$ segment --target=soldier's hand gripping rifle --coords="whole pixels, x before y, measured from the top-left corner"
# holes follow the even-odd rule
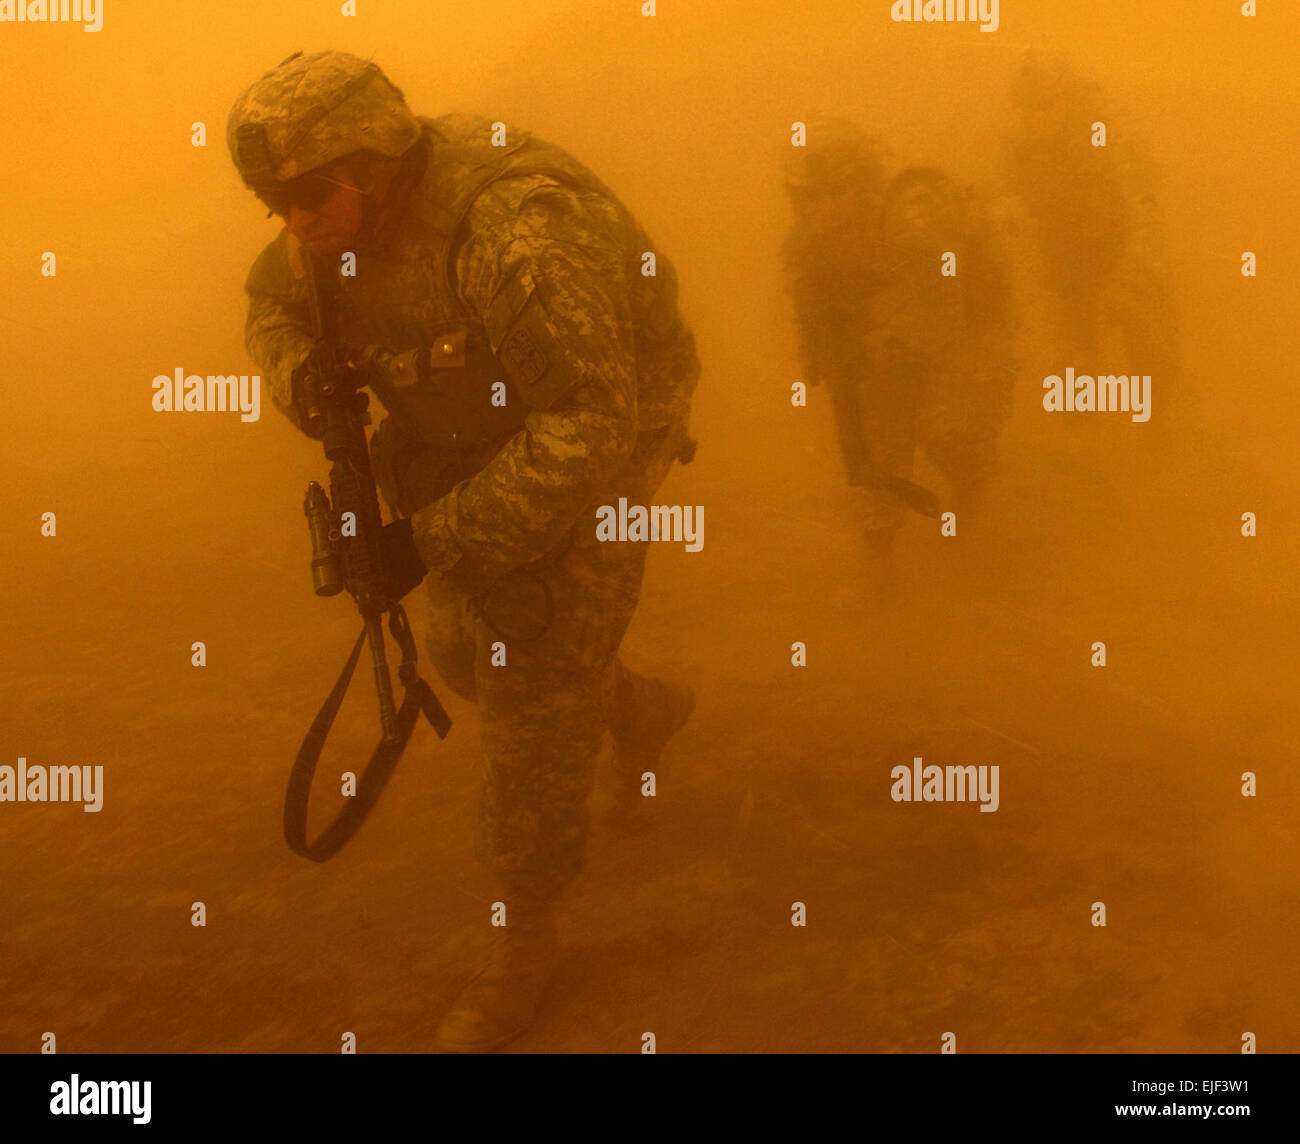
[[[300,402],[306,432],[320,439],[331,465],[329,497],[317,482],[309,483],[304,504],[312,545],[312,579],[317,596],[333,596],[345,589],[353,598],[365,623],[339,678],[304,739],[291,772],[284,810],[284,833],[290,849],[317,862],[330,858],[351,838],[377,800],[408,741],[421,710],[441,739],[450,730],[450,719],[427,683],[418,674],[414,639],[399,596],[408,588],[399,583],[384,532],[365,430],[370,421],[363,376],[351,367],[340,344],[337,320],[337,280],[327,262],[304,252],[309,305],[316,343],[304,373],[308,388]],[[369,643],[383,735],[346,806],[314,842],[307,841],[307,810],[315,767],[364,645]],[[405,692],[400,709],[395,706],[383,631],[384,614],[402,656],[398,671]]]

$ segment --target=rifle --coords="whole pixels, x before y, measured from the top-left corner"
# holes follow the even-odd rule
[[[933,519],[940,519],[939,502],[934,492],[907,479],[886,473],[874,461],[866,437],[858,392],[852,386],[828,385],[834,418],[850,486],[884,489],[920,515]]]
[[[414,638],[401,602],[391,597],[381,537],[383,526],[365,430],[371,422],[363,376],[351,369],[341,345],[338,326],[338,285],[332,266],[303,250],[309,312],[316,340],[307,375],[314,380],[304,402],[304,429],[321,439],[326,457],[331,463],[329,496],[315,480],[309,483],[303,503],[312,545],[311,576],[317,596],[334,596],[345,590],[354,598],[364,626],[339,677],[304,738],[291,771],[284,809],[284,834],[290,850],[314,861],[325,861],[345,846],[373,807],[398,762],[421,711],[441,739],[449,732],[452,722],[430,687],[418,674]],[[349,685],[364,642],[370,645],[382,737],[358,782],[356,795],[313,843],[306,840],[307,814],[313,775],[325,741]],[[395,705],[383,630],[383,616],[402,655],[398,671],[405,692],[400,710]]]

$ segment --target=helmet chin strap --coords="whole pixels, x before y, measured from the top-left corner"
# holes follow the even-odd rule
[[[359,170],[349,166],[347,179],[330,177],[329,181],[341,187],[346,187],[357,192],[361,197],[361,219],[353,242],[363,244],[370,236],[383,202],[374,193],[378,185],[378,178],[368,166]]]
[[[381,218],[384,202],[383,198],[375,194],[378,180],[373,173],[367,170],[365,180],[358,180],[357,189],[362,197],[360,226],[356,237],[358,244],[365,245],[373,238],[377,226]]]
[[[390,224],[390,216],[402,214],[411,190],[423,174],[427,157],[416,145],[406,153],[397,169],[393,171],[385,186],[382,194],[376,194],[380,179],[368,163],[364,170],[353,174],[363,176],[355,180],[362,197],[362,218],[357,237],[358,245],[365,245],[382,238],[379,232]]]

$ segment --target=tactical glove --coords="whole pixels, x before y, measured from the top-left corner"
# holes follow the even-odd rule
[[[395,600],[399,600],[421,583],[428,571],[414,542],[411,518],[402,518],[384,526],[381,532],[380,542],[388,578],[388,594]]]
[[[295,409],[298,415],[298,422],[304,434],[319,440],[324,434],[325,420],[321,409],[320,388],[322,372],[317,350],[313,350],[293,372],[292,385]],[[368,385],[370,374],[369,369],[346,356],[341,366],[344,372],[343,383],[358,390]]]

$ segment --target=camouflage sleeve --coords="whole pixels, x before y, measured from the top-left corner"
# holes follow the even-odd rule
[[[245,328],[245,346],[262,371],[266,388],[275,407],[301,430],[301,423],[293,392],[293,373],[307,357],[314,343],[306,303],[305,288],[296,281],[289,266],[286,241],[287,231],[282,231],[280,236],[265,248],[252,267],[245,284],[249,305]]]
[[[541,175],[500,180],[476,200],[456,265],[460,293],[470,312],[482,318],[497,359],[529,407],[524,426],[483,469],[413,517],[415,540],[427,566],[445,574],[470,591],[554,548],[601,485],[623,466],[637,442],[637,379],[635,350],[617,216],[612,205],[597,195],[570,190]]]

